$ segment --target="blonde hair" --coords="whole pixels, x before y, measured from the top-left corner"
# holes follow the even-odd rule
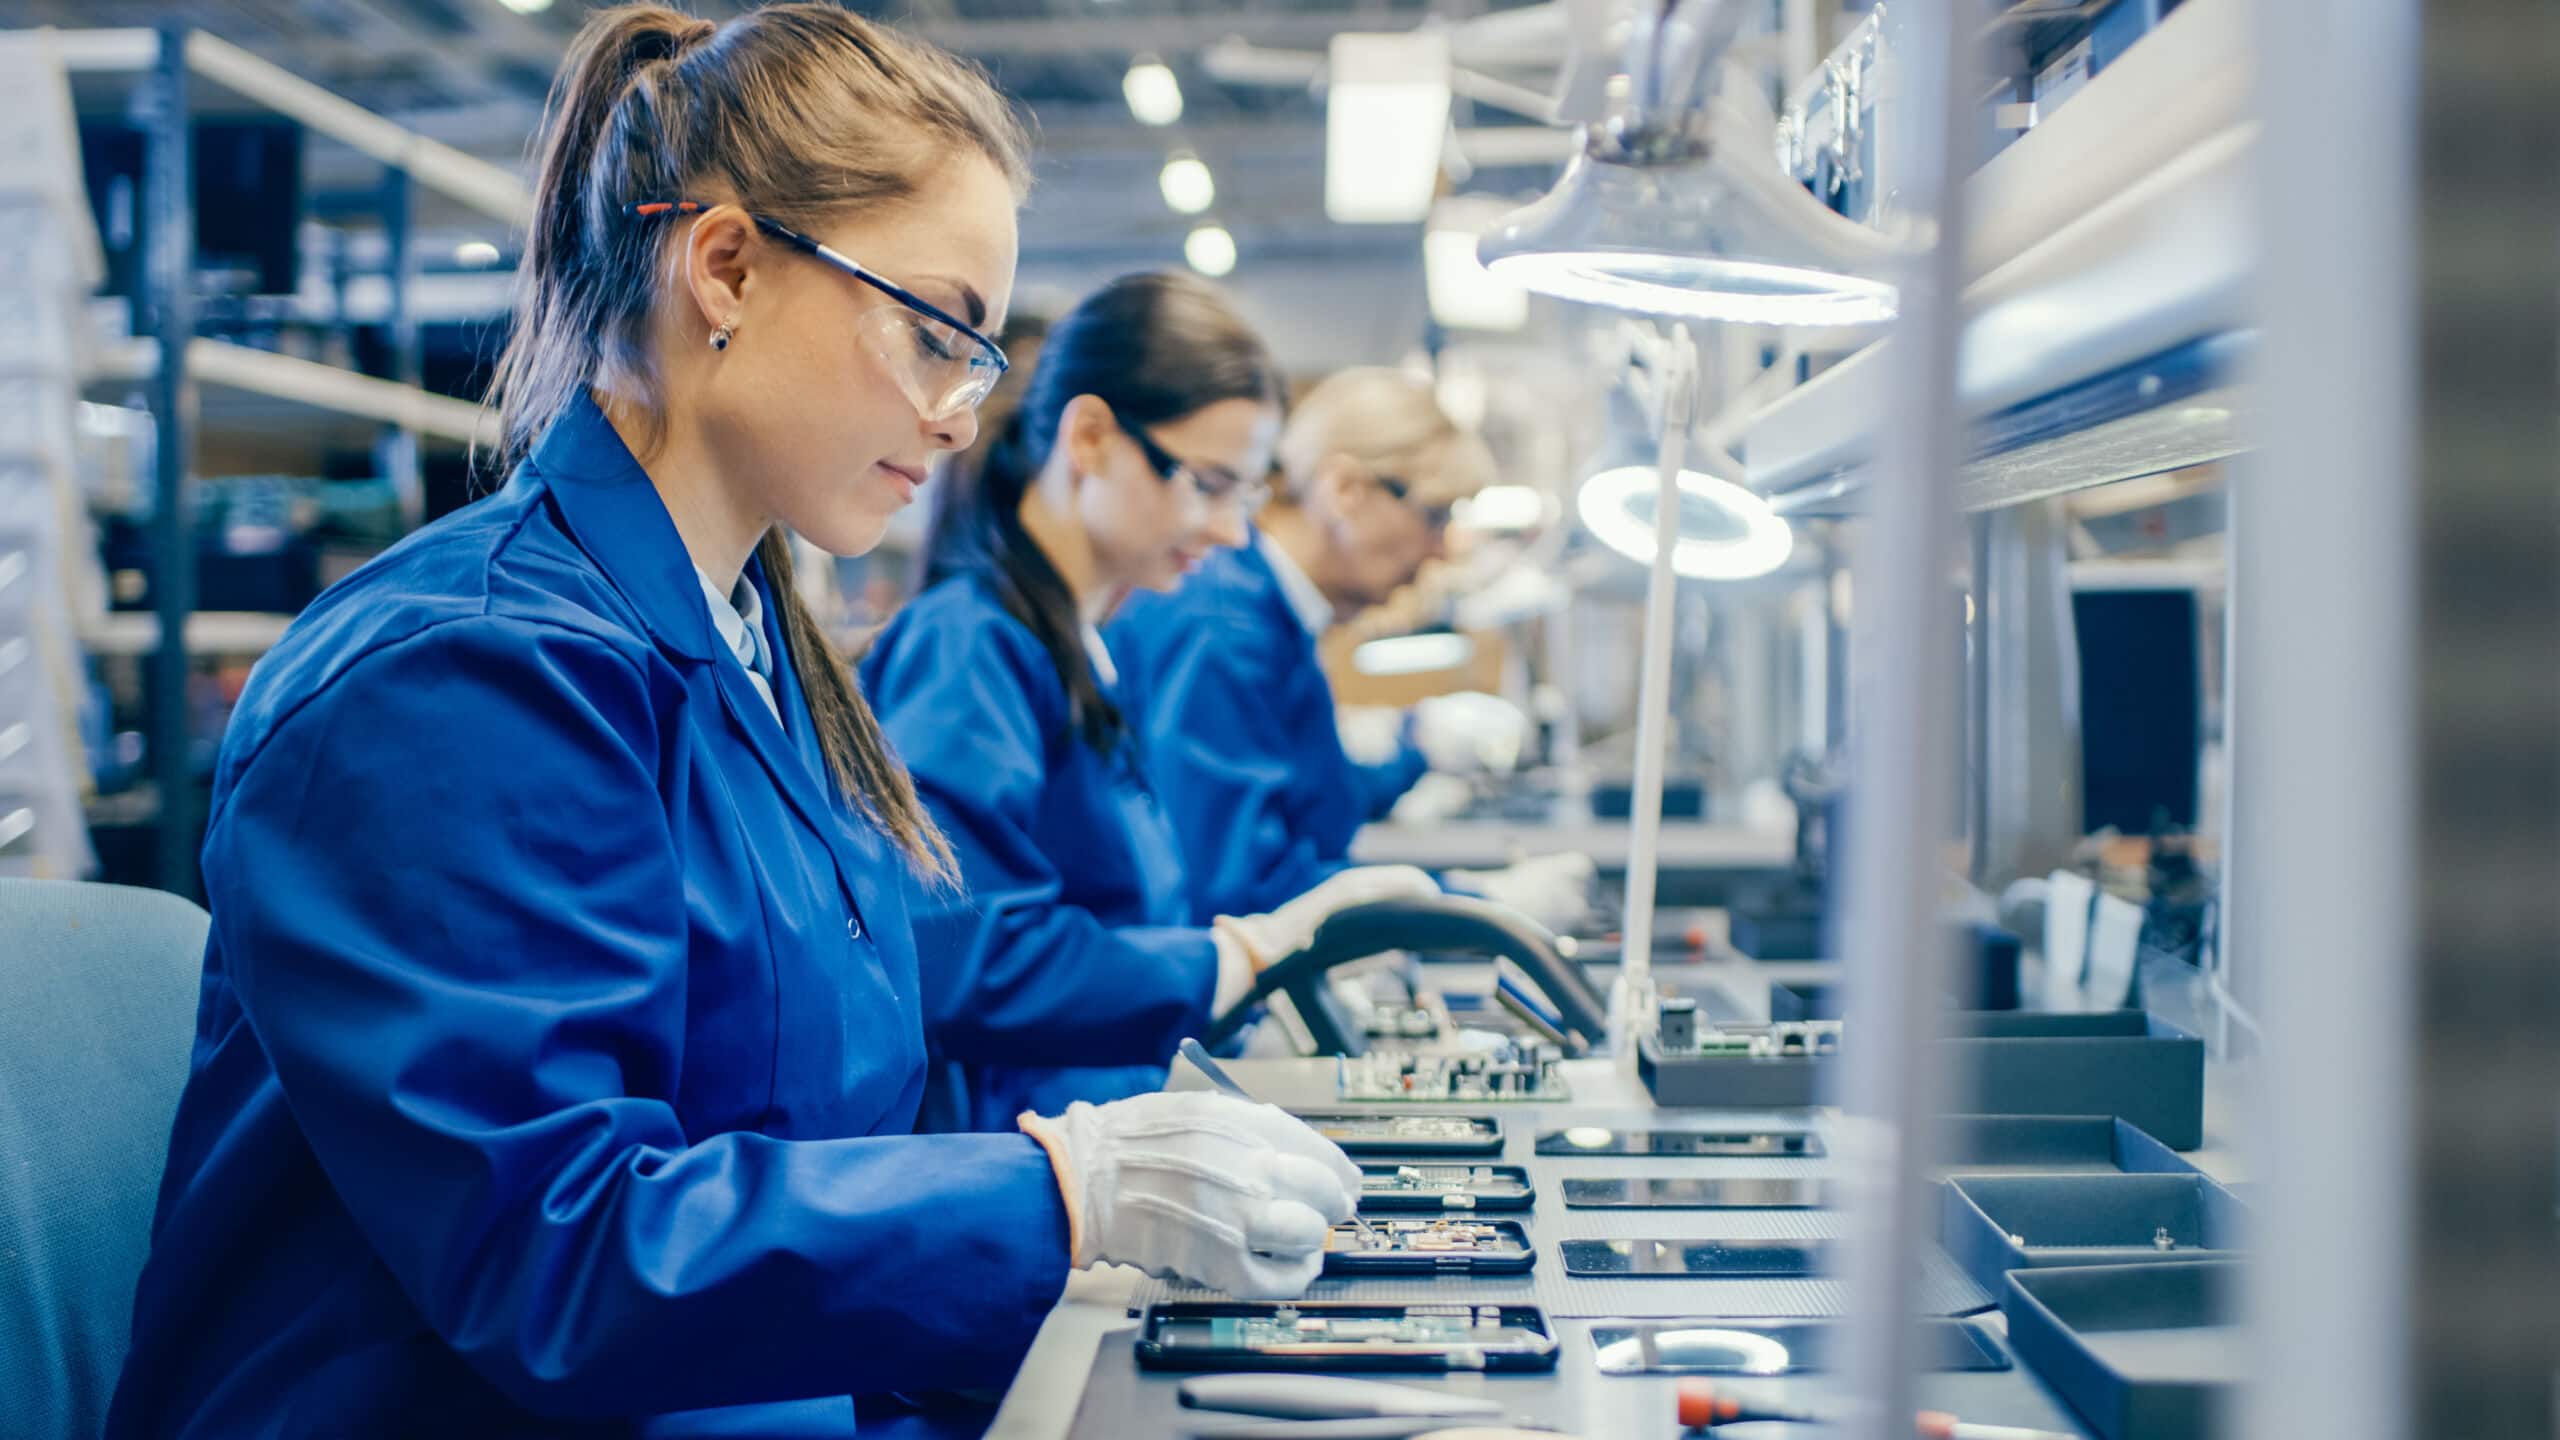
[[[608,387],[658,427],[664,424],[649,337],[673,230],[636,221],[628,207],[652,201],[725,200],[811,233],[851,213],[906,201],[951,152],[976,152],[998,166],[1019,197],[1028,184],[1028,136],[1009,106],[976,67],[830,4],[787,2],[716,22],[652,3],[620,6],[591,14],[572,43],[548,99],[531,227],[518,276],[511,337],[497,364],[489,398],[500,410],[507,461],[521,460],[556,417],[591,387]],[[791,662],[800,674],[830,772],[847,801],[881,828],[925,877],[950,882],[957,864],[881,734],[874,716],[792,583],[788,541],[777,528],[758,545],[778,606]]]
[[[1494,462],[1481,440],[1447,416],[1430,384],[1398,370],[1382,367],[1357,367],[1336,372],[1307,392],[1296,404],[1274,453],[1290,496],[1301,499],[1328,457],[1343,455],[1376,474],[1400,478],[1436,500],[1453,500],[1472,495],[1494,478]]]

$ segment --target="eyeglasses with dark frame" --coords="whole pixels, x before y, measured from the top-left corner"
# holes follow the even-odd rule
[[[1215,505],[1233,500],[1247,515],[1257,513],[1271,496],[1267,480],[1247,479],[1221,467],[1195,467],[1166,450],[1139,426],[1114,411],[1114,421],[1138,446],[1151,469],[1167,482],[1182,477],[1203,500]]]
[[[1412,486],[1402,479],[1382,474],[1374,477],[1377,484],[1391,496],[1416,514],[1430,530],[1436,533],[1445,531],[1454,520],[1454,502],[1423,504],[1412,499]]]
[[[896,312],[910,330],[911,342],[903,354],[883,354],[883,358],[902,368],[901,383],[927,420],[942,420],[980,405],[1010,366],[998,343],[966,322],[828,246],[769,217],[749,213],[758,230],[790,248],[817,259],[856,278],[898,303]],[[642,219],[698,214],[709,208],[700,201],[646,201],[625,207],[630,215]]]

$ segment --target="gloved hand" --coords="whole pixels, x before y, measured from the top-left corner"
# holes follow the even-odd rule
[[[1279,1109],[1208,1091],[1144,1094],[1098,1107],[1079,1101],[1055,1118],[1023,1113],[1017,1125],[1049,1151],[1070,1220],[1073,1266],[1112,1262],[1134,1265],[1160,1278],[1178,1278],[1207,1285],[1240,1299],[1295,1299],[1320,1273],[1329,1228],[1351,1217],[1361,1174],[1339,1148]]]
[[[1516,768],[1532,734],[1531,720],[1518,706],[1498,697],[1475,691],[1428,697],[1412,709],[1412,738],[1434,771],[1463,774],[1479,770],[1501,773]]]
[[[1445,871],[1445,877],[1453,887],[1523,912],[1551,930],[1564,931],[1586,916],[1597,865],[1587,856],[1575,852],[1528,858],[1499,869]]]
[[[1359,765],[1379,765],[1393,761],[1404,747],[1411,722],[1409,712],[1390,706],[1346,706],[1338,709],[1336,716],[1337,732],[1347,757]]]
[[[1230,951],[1241,954],[1255,973],[1305,947],[1322,924],[1339,910],[1384,899],[1441,894],[1439,884],[1426,872],[1412,866],[1373,866],[1344,869],[1267,914],[1240,917],[1218,916],[1212,926],[1224,959]]]
[[[1476,802],[1477,792],[1474,782],[1451,774],[1434,772],[1422,775],[1392,807],[1389,817],[1396,824],[1420,826],[1434,825],[1454,818]]]

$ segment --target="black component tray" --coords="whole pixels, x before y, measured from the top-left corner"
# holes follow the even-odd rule
[[[1520,1221],[1459,1216],[1423,1218],[1399,1217],[1406,1223],[1438,1224],[1450,1220],[1490,1227],[1506,1249],[1482,1252],[1436,1252],[1424,1250],[1385,1250],[1337,1249],[1330,1241],[1324,1257],[1324,1275],[1336,1278],[1403,1278],[1440,1276],[1516,1275],[1533,1269],[1537,1253]],[[1337,1243],[1357,1228],[1373,1229],[1396,1224],[1398,1219],[1370,1220],[1365,1228],[1349,1224],[1334,1227],[1333,1239]]]
[[[2204,1045],[2196,1036],[2137,1010],[2080,1014],[1985,1011],[1959,1012],[1945,1018],[1947,1059],[1954,1082],[1949,1109],[1966,1113],[2036,1115],[2110,1115],[2133,1123],[2174,1150],[2192,1150],[2202,1144]]]
[[[1944,1173],[2195,1173],[2193,1165],[2135,1125],[2109,1116],[2036,1115],[1952,1115],[1941,1118],[1933,1138],[1932,1156]]]
[[[2244,1208],[2227,1192],[2202,1174],[1961,1176],[1947,1182],[1940,1235],[1949,1253],[1980,1282],[1997,1293],[2007,1272],[2018,1269],[2167,1263],[2228,1257],[2213,1253],[2239,1250],[2246,1219]]]
[[[1406,1371],[1552,1371],[1556,1364],[1558,1342],[1543,1310],[1531,1305],[1298,1303],[1202,1302],[1158,1304],[1148,1307],[1134,1346],[1139,1366],[1153,1370],[1309,1370],[1321,1372]],[[1455,1321],[1472,1331],[1465,1340],[1428,1345],[1385,1342],[1359,1334],[1307,1328],[1311,1321],[1327,1326],[1375,1326],[1423,1316]],[[1291,1322],[1289,1338],[1272,1343],[1241,1343],[1220,1332],[1247,1321],[1277,1321],[1285,1316]]]
[[[2196,1261],[2145,1265],[2018,1270],[2009,1275],[2003,1305],[2011,1348],[2107,1440],[2208,1440],[2227,1432],[2252,1351],[2244,1342],[2237,1262]]]
[[[1376,1163],[1361,1165],[1365,1186],[1357,1200],[1360,1211],[1369,1214],[1468,1214],[1521,1212],[1534,1208],[1535,1188],[1524,1166],[1440,1161],[1401,1165]],[[1399,1170],[1416,1169],[1432,1180],[1464,1181],[1464,1196],[1449,1196],[1437,1190],[1367,1188],[1365,1182],[1373,1178],[1393,1178]],[[1456,1198],[1466,1203],[1449,1203]]]
[[[1435,1159],[1500,1155],[1505,1147],[1505,1132],[1499,1116],[1447,1113],[1355,1113],[1300,1111],[1297,1117],[1352,1156],[1396,1156]],[[1467,1133],[1425,1136],[1394,1133],[1401,1129],[1411,1130],[1433,1121],[1465,1121]]]

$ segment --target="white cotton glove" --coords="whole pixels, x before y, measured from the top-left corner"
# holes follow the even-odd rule
[[[1476,803],[1476,783],[1456,775],[1434,772],[1424,774],[1392,807],[1389,818],[1399,825],[1427,826],[1453,819]]]
[[[1482,770],[1501,774],[1516,768],[1533,732],[1530,719],[1519,707],[1499,697],[1481,692],[1461,692],[1424,699],[1412,708],[1412,736],[1433,771],[1461,774]]]
[[[1346,706],[1338,709],[1336,716],[1337,732],[1346,756],[1358,765],[1381,765],[1394,760],[1404,745],[1407,720],[1406,711],[1390,706]]]
[[[1295,1299],[1320,1273],[1329,1229],[1352,1216],[1361,1174],[1337,1146],[1277,1108],[1208,1091],[1144,1094],[1098,1107],[1079,1101],[1055,1118],[1023,1113],[1017,1125],[1048,1149],[1070,1220],[1073,1266],[1108,1262],[1135,1265],[1156,1277],[1190,1280],[1243,1300]]]
[[[1524,859],[1501,869],[1445,872],[1451,885],[1526,914],[1551,930],[1565,931],[1587,915],[1596,866],[1589,856],[1576,853],[1562,853]]]
[[[1321,924],[1342,909],[1385,899],[1441,894],[1440,885],[1426,872],[1412,866],[1371,866],[1344,869],[1269,913],[1244,917],[1218,916],[1212,930],[1221,947],[1222,961],[1230,950],[1241,953],[1256,972],[1306,947]]]

